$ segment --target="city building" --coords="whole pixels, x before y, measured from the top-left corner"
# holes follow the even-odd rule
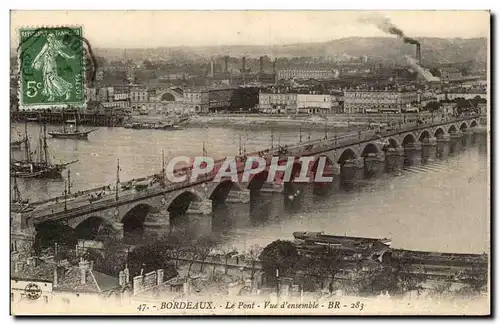
[[[30,257],[26,260],[18,259],[12,262],[13,266],[11,280],[11,303],[34,303],[43,305],[48,303],[69,304],[83,304],[91,302],[95,302],[95,298],[112,299],[119,301],[132,295],[132,285],[128,269],[120,272],[120,278],[108,275],[93,269],[93,261],[88,261],[81,258],[77,265],[72,265],[66,260],[55,260],[54,257],[42,259],[37,257]],[[39,292],[40,298],[35,300],[29,297],[26,287]]]
[[[88,101],[97,101],[98,96],[97,95],[97,89],[95,88],[87,88],[85,89],[86,99]]]
[[[150,92],[147,88],[141,87],[132,87],[130,90],[130,101],[133,102],[148,102],[150,98]]]
[[[237,109],[244,108],[250,104],[244,104],[247,102],[254,106],[257,102],[257,94],[256,90],[250,90],[247,88],[241,88],[229,86],[223,86],[219,87],[204,87],[188,89],[184,90],[183,95],[183,102],[188,106],[192,108],[195,112],[200,113],[216,112],[216,111]]]
[[[459,79],[463,76],[462,75],[461,71],[454,67],[449,67],[445,68],[442,68],[439,70],[441,75],[441,79],[446,80],[452,80]]]
[[[99,88],[97,95],[97,101],[106,102],[108,101],[108,89],[105,87],[101,88]]]
[[[436,95],[438,101],[443,100],[453,100],[457,98],[472,99],[478,96],[483,99],[487,99],[487,93],[486,89],[455,89],[453,90],[448,90],[450,91],[440,93]]]
[[[301,114],[326,114],[331,113],[332,109],[334,105],[331,103],[336,103],[335,96],[328,94],[297,94],[297,109],[296,113]]]
[[[289,69],[285,70],[279,70],[277,73],[277,80],[302,79],[312,79],[323,80],[334,79],[338,78],[339,74],[339,70],[329,70],[301,69]]]
[[[278,114],[297,114],[297,93],[270,93],[260,92],[259,95],[259,111],[263,113]]]
[[[188,89],[184,90],[183,95],[183,99],[185,103],[189,106],[193,107],[196,113],[207,113],[209,110],[209,94],[207,90],[200,88],[195,89]]]
[[[209,111],[213,112],[221,110],[229,110],[232,106],[232,101],[233,97],[236,92],[237,88],[235,87],[223,87],[221,88],[213,88],[208,90],[209,106],[208,104]]]
[[[401,90],[395,89],[391,90],[387,88],[383,90],[352,89],[344,91],[344,111],[347,113],[386,113],[400,113],[404,110],[418,104],[418,94],[416,90]]]

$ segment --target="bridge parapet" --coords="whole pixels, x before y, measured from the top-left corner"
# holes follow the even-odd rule
[[[75,214],[85,213],[94,209],[114,205],[120,205],[132,200],[136,200],[160,195],[169,192],[179,191],[185,188],[194,187],[202,183],[213,180],[225,159],[215,161],[216,168],[210,173],[199,178],[195,182],[191,182],[190,177],[191,167],[180,168],[175,171],[185,171],[187,176],[185,181],[177,183],[171,183],[166,180],[164,187],[157,184],[162,175],[156,174],[119,184],[131,184],[135,181],[149,181],[151,187],[141,191],[131,190],[119,191],[118,201],[114,198],[114,191],[109,191],[110,185],[89,190],[79,191],[80,195],[89,195],[108,187],[109,196],[88,204],[84,200],[76,206],[68,207],[67,211],[61,211],[60,202],[64,201],[64,196],[38,202],[32,203],[34,207],[46,205],[27,214],[31,216],[37,216],[37,222],[42,222],[49,220],[63,219]],[[432,129],[440,126],[468,120],[476,120],[479,116],[472,115],[452,119],[448,118],[429,121],[423,124],[409,123],[386,131],[368,130],[349,132],[349,133],[320,140],[313,140],[292,145],[268,149],[236,157],[241,159],[241,163],[237,166],[239,175],[245,170],[245,157],[265,156],[268,165],[273,155],[284,154],[297,157],[304,156],[311,156],[370,141],[376,141],[407,132],[413,132],[428,128]],[[449,141],[450,135],[444,134],[435,141]],[[400,151],[386,151],[386,156],[400,155]],[[57,211],[53,213],[41,214],[41,209],[50,211],[52,207]],[[266,187],[264,191],[272,189]],[[273,187],[273,192],[277,189]],[[59,204],[55,204],[58,200]]]

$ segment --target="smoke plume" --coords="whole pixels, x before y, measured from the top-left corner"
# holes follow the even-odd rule
[[[395,35],[400,38],[406,43],[413,44],[419,44],[419,42],[412,38],[405,35],[403,31],[391,22],[389,18],[383,17],[377,14],[361,17],[360,21],[364,23],[373,24],[386,33],[390,34]]]
[[[405,56],[407,61],[409,65],[419,73],[426,81],[431,82],[438,82],[441,80],[440,79],[432,75],[432,73],[428,70],[420,66],[415,59],[409,56]]]

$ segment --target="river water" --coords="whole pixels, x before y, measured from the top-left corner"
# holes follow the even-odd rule
[[[336,191],[326,196],[308,196],[303,198],[300,207],[279,209],[278,216],[273,206],[279,206],[284,194],[276,194],[272,197],[249,205],[218,206],[215,210],[213,224],[226,226],[214,230],[226,235],[230,244],[242,250],[256,244],[263,246],[276,239],[291,239],[293,231],[323,231],[328,234],[374,237],[388,237],[392,239],[392,247],[449,252],[480,253],[489,251],[489,198],[487,144],[486,135],[476,135],[474,144],[463,146],[442,158],[421,165],[404,168],[400,174],[386,174],[381,177],[364,182],[359,189],[348,191]],[[274,145],[296,143],[299,139],[299,130],[258,129],[252,132],[248,130],[212,127],[208,128],[190,128],[174,131],[136,130],[120,128],[100,128],[91,134],[86,141],[79,140],[47,139],[52,162],[80,160],[71,167],[71,182],[73,192],[116,182],[116,159],[120,159],[120,177],[122,181],[156,173],[161,170],[162,149],[166,159],[178,155],[189,156],[202,155],[204,145],[207,155],[217,158],[235,155],[240,150],[254,151],[270,147],[272,137]],[[33,201],[61,195],[64,189],[65,174],[62,180],[19,179],[18,184],[23,196]],[[32,147],[37,148],[39,129],[38,124],[28,124]],[[302,140],[323,138],[326,131],[322,130],[302,132]],[[13,124],[12,138],[17,139],[17,130],[23,131],[24,125]],[[11,153],[14,158],[22,158],[23,150]],[[219,220],[227,218],[235,220],[227,224]]]

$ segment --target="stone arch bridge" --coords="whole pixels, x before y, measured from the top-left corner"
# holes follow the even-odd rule
[[[77,200],[63,209],[61,199],[36,205],[32,211],[16,213],[12,213],[13,217],[23,229],[32,228],[45,223],[57,221],[62,222],[75,229],[82,228],[107,226],[120,233],[131,231],[141,227],[169,227],[173,219],[179,219],[183,222],[199,224],[200,227],[211,227],[211,218],[212,206],[219,202],[230,201],[248,202],[249,191],[260,191],[281,186],[286,188],[286,184],[280,183],[280,175],[276,176],[274,184],[268,184],[263,181],[269,171],[269,165],[265,170],[249,178],[247,182],[235,183],[225,178],[218,182],[212,182],[215,173],[208,174],[195,182],[187,182],[172,184],[158,184],[152,181],[147,189],[125,191],[94,202]],[[367,168],[377,170],[377,166],[385,164],[389,166],[400,163],[406,156],[418,155],[427,148],[436,148],[439,144],[462,138],[463,134],[468,132],[479,124],[479,116],[466,116],[462,118],[407,124],[392,129],[359,131],[321,140],[299,143],[295,145],[269,149],[254,154],[266,157],[295,157],[291,172],[294,176],[301,168],[301,157],[312,157],[312,161],[308,167],[308,175],[314,176],[320,157],[326,157],[326,169],[334,179],[349,182],[366,176]],[[239,167],[238,172],[242,175],[243,169]],[[245,157],[254,155],[249,153]]]

